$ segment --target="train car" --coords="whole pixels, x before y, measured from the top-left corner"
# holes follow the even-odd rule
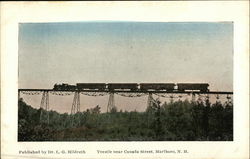
[[[141,83],[140,86],[140,90],[144,91],[149,90],[160,90],[173,91],[175,86],[175,84],[173,83]]]
[[[106,84],[104,83],[77,83],[76,85],[78,90],[105,90],[106,88]]]
[[[177,87],[178,91],[182,92],[189,91],[193,91],[208,92],[209,90],[208,88],[209,84],[207,83],[177,83]]]
[[[134,91],[138,89],[138,84],[136,83],[108,83],[107,86],[108,90],[112,91],[113,90],[132,90]]]
[[[75,85],[71,85],[64,83],[60,84],[55,84],[53,90],[60,91],[65,91],[69,90],[72,91],[76,90],[76,86]]]

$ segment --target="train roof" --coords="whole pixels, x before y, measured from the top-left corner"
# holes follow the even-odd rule
[[[107,84],[105,83],[75,83],[78,84]]]
[[[107,83],[110,84],[139,84],[137,83]]]
[[[152,85],[163,84],[170,84],[173,85],[171,84],[175,85],[175,83],[139,83],[142,84],[148,84]]]
[[[178,84],[176,85],[181,84],[194,85],[210,85],[207,83],[176,83]]]

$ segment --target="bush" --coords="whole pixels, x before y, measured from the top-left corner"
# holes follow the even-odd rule
[[[35,109],[28,105],[23,100],[19,100],[18,115],[18,141],[78,141],[82,140],[93,141],[162,141],[198,141],[203,140],[222,141],[233,140],[233,106],[231,102],[224,105],[220,103],[210,104],[209,101],[201,102],[180,101],[162,104],[159,102],[154,104],[144,112],[131,111],[133,112],[119,111],[115,109],[110,113],[100,113],[100,107],[98,106],[90,110],[72,115],[66,114],[68,113],[61,114],[55,111],[46,112],[45,110],[39,109]],[[45,114],[49,113],[50,120],[49,123],[40,121],[40,114],[42,110],[44,115]]]

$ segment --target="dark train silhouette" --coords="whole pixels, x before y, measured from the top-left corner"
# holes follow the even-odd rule
[[[205,92],[209,92],[209,88],[208,90],[209,84],[207,83],[176,83],[178,84],[172,83],[106,83],[78,83],[75,85],[71,85],[64,83],[60,84],[55,84],[53,90],[60,91],[68,90],[73,91],[80,90],[78,91],[85,90],[90,90],[109,91],[121,90],[138,91],[160,91],[177,92],[194,91]]]

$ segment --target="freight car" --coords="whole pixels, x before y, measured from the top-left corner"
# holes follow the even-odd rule
[[[75,85],[71,85],[64,83],[60,84],[55,84],[53,90],[60,91],[67,91],[65,90],[75,91],[77,89]]]
[[[118,90],[132,90],[134,91],[138,89],[138,84],[136,83],[109,83],[108,82],[107,87],[109,91]]]
[[[177,83],[178,90],[179,92],[192,91],[208,92],[209,90],[208,88],[209,84],[207,83]]]
[[[77,83],[76,86],[78,90],[105,90],[106,88],[106,84],[104,83]]]
[[[151,90],[160,90],[173,91],[175,86],[175,84],[173,83],[141,83],[140,86],[140,90],[144,91]]]

